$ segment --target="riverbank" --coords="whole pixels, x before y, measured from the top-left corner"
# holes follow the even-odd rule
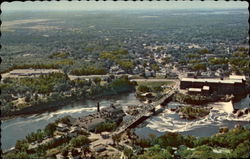
[[[94,96],[93,96],[90,98],[86,97],[85,99],[82,99],[78,97],[73,97],[67,98],[62,101],[55,101],[48,103],[44,103],[36,105],[31,106],[23,109],[19,111],[6,115],[6,116],[1,114],[0,120],[6,120],[18,117],[23,117],[35,114],[40,114],[46,112],[51,112],[55,111],[68,104],[76,102],[81,102],[85,100],[94,100],[102,98],[103,99],[109,99],[115,96],[126,95],[124,94],[130,93],[134,93],[126,89],[118,94],[117,93],[113,91],[109,93],[105,93]]]
[[[25,117],[21,116],[14,118],[2,121],[1,130],[2,130],[1,134],[2,136],[1,140],[2,146],[2,150],[9,149],[15,145],[16,141],[25,138],[29,134],[38,130],[39,129],[43,129],[48,123],[52,123],[57,119],[69,115],[75,118],[86,116],[93,113],[97,112],[96,103],[99,102],[101,107],[101,109],[107,107],[108,107],[112,104],[116,105],[120,105],[125,108],[129,105],[138,105],[142,103],[136,98],[134,93],[124,93],[115,96],[111,96],[103,98],[98,98],[94,100],[90,99],[86,99],[78,102],[73,102],[67,105],[60,107],[55,111],[40,113],[42,114],[26,115]]]

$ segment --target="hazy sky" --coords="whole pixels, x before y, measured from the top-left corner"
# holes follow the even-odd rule
[[[67,10],[113,10],[136,9],[224,9],[237,8],[241,8],[248,9],[248,4],[245,0],[244,2],[238,1],[237,2],[231,1],[227,2],[223,0],[223,1],[196,1],[153,1],[149,2],[142,1],[144,2],[138,1],[134,2],[132,1],[128,2],[122,1],[113,2],[115,1],[89,1],[91,2],[85,1],[68,1],[36,2],[12,2],[10,3],[6,2],[2,3],[1,8],[3,12],[7,10]]]

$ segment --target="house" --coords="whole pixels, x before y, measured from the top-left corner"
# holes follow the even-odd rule
[[[155,77],[156,75],[154,71],[151,71],[146,69],[145,72],[145,77]]]
[[[106,150],[106,145],[102,144],[97,144],[99,145],[96,145],[92,148],[96,151],[94,152],[99,152],[97,153],[102,152]]]
[[[84,120],[81,126],[82,126],[88,130],[93,130],[97,125],[106,121],[105,119],[101,118],[89,118],[91,119]]]
[[[166,73],[165,77],[171,79],[178,79],[178,75],[176,73],[172,72],[167,72],[169,73]]]
[[[69,130],[68,125],[62,123],[58,123],[57,128],[56,129],[61,132],[65,132]]]
[[[196,73],[194,72],[187,72],[187,77],[190,78],[194,78],[196,75]]]
[[[110,132],[101,132],[101,134],[102,138],[106,139],[110,137]]]

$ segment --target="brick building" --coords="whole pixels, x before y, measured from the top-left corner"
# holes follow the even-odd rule
[[[208,91],[209,93],[226,94],[238,94],[245,93],[246,90],[245,81],[244,79],[225,79],[227,80],[219,79],[204,79],[186,78],[182,78],[180,84],[180,89],[189,89],[190,91],[194,91],[199,92],[198,90],[199,88],[201,93],[204,91],[207,95]]]

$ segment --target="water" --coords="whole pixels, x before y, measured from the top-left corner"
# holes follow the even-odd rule
[[[139,104],[140,102],[136,98],[133,92],[128,94],[124,94],[119,96],[113,96],[112,99],[87,100],[83,102],[77,102],[67,105],[56,111],[52,112],[46,112],[41,114],[33,115],[25,117],[20,117],[3,121],[2,120],[1,131],[1,144],[2,144],[1,148],[4,150],[8,149],[14,146],[17,140],[22,139],[24,139],[26,135],[39,129],[43,129],[47,124],[54,121],[59,118],[69,115],[73,117],[78,117],[87,115],[91,113],[96,112],[97,108],[96,107],[97,102],[101,102],[100,103],[101,108],[106,106],[110,106],[111,103],[116,104],[120,104],[123,106]]]
[[[167,132],[178,132],[184,135],[190,135],[202,137],[203,136],[210,136],[218,132],[220,127],[226,126],[229,128],[233,128],[236,124],[240,124],[246,126],[250,126],[250,114],[244,115],[242,117],[238,118],[233,117],[232,114],[233,106],[236,108],[250,108],[250,100],[249,95],[237,103],[227,102],[218,102],[210,104],[208,105],[213,107],[208,116],[202,119],[192,120],[181,119],[178,114],[169,110],[170,109],[165,109],[162,113],[157,116],[153,116],[146,121],[138,128],[135,129],[135,132],[139,137],[144,138],[148,137],[149,134],[152,133],[158,136],[162,135]],[[173,107],[181,104],[175,102],[171,102],[167,105]]]
[[[180,132],[181,134],[199,136],[210,136],[218,132],[219,127],[224,126],[231,128],[236,124],[249,125],[250,118],[250,114],[242,116],[238,119],[230,116],[230,112],[232,111],[233,104],[236,109],[237,108],[249,107],[250,100],[249,95],[247,97],[236,103],[232,104],[231,102],[218,102],[210,105],[214,107],[210,114],[206,118],[198,120],[190,121],[184,119],[180,119],[178,115],[166,109],[162,113],[157,116],[153,116],[139,126],[141,127],[135,129],[136,134],[141,137],[148,137],[149,133],[153,133],[158,136],[163,134],[166,132]],[[1,127],[2,131],[1,132],[2,138],[1,136],[2,149],[5,150],[10,148],[14,146],[17,140],[24,139],[26,135],[39,129],[43,129],[47,124],[56,120],[57,119],[67,115],[71,115],[73,117],[78,117],[82,116],[87,115],[96,111],[96,103],[99,102],[101,107],[109,106],[111,103],[120,104],[124,107],[128,105],[135,105],[141,102],[135,98],[134,93],[131,93],[118,96],[114,96],[110,99],[87,100],[83,102],[77,102],[67,105],[56,111],[52,112],[48,112],[40,114],[27,116],[28,117],[20,117],[3,121]],[[181,105],[178,103],[170,102],[169,105]]]

